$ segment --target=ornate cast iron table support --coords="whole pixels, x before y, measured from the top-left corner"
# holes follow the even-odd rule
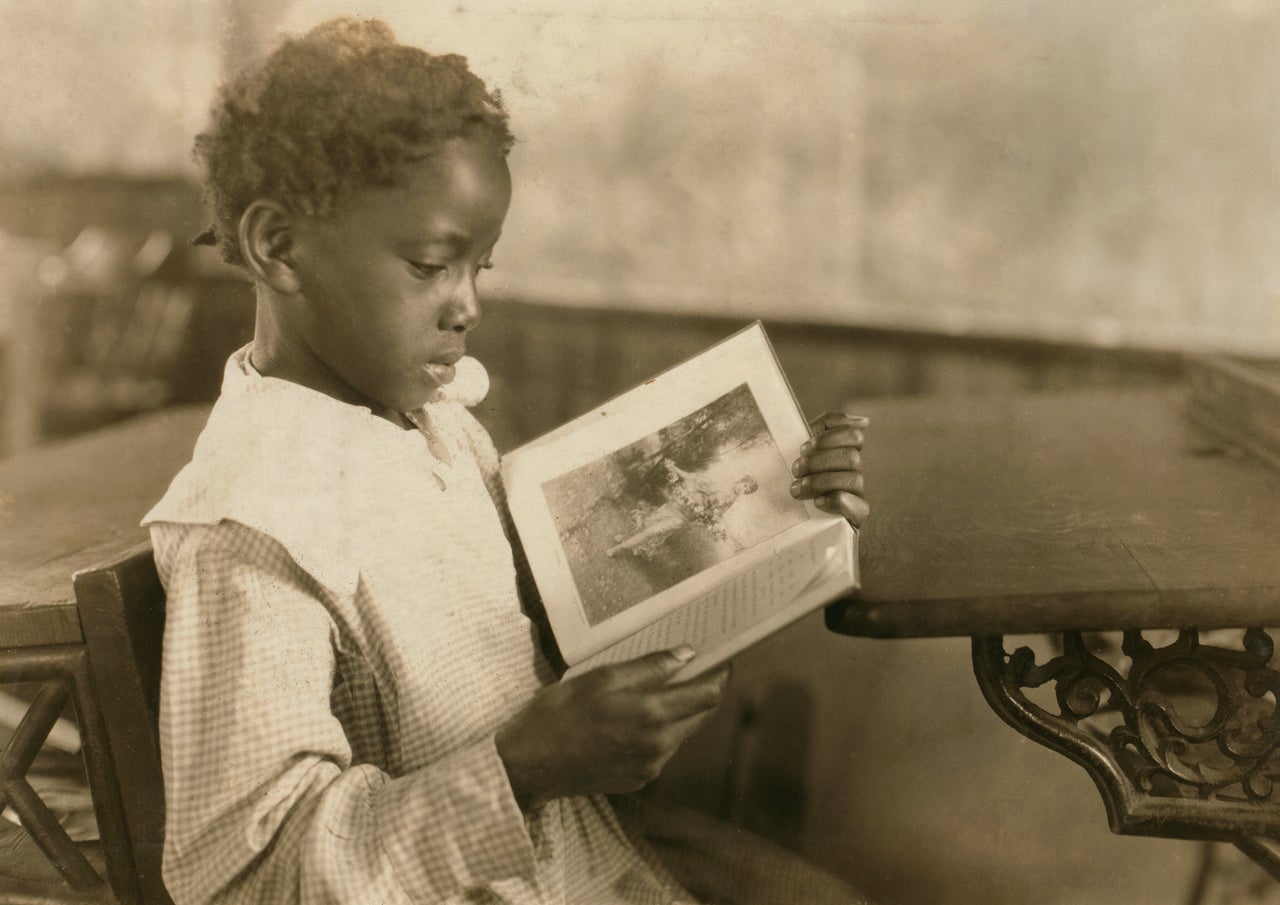
[[[1275,642],[1262,628],[1250,628],[1238,648],[1203,644],[1196,629],[1182,630],[1171,644],[1156,647],[1138,631],[1125,631],[1120,651],[1128,662],[1127,670],[1090,650],[1081,632],[1064,633],[1061,653],[1040,665],[1028,646],[1006,653],[1002,635],[972,638],[974,673],[990,706],[1017,731],[1084,766],[1102,794],[1111,828],[1115,833],[1231,841],[1280,881],[1280,686],[1280,673],[1271,663]],[[1052,684],[1057,714],[1030,700],[1023,691]]]

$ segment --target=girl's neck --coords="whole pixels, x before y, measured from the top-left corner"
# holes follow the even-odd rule
[[[348,404],[368,408],[372,413],[405,429],[414,429],[414,425],[401,413],[386,408],[375,401],[365,397],[344,381],[278,320],[270,300],[263,299],[260,292],[258,301],[250,364],[260,375],[289,381],[306,387]]]

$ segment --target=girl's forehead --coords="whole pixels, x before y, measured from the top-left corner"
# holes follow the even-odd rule
[[[511,180],[504,156],[480,142],[457,140],[443,144],[437,153],[406,165],[394,186],[368,188],[358,193],[350,210],[354,220],[361,221],[365,227],[382,227],[396,231],[428,232],[445,237],[452,235],[459,239],[471,238],[500,228],[510,202]]]
[[[442,142],[428,155],[405,165],[403,177],[410,188],[465,197],[469,195],[510,191],[510,176],[505,155],[490,142],[478,139],[454,138]]]

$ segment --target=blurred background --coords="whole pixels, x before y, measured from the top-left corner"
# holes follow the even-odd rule
[[[0,454],[14,454],[139,412],[214,399],[226,355],[251,337],[252,295],[241,275],[188,243],[206,224],[189,149],[221,80],[269,50],[280,37],[342,13],[384,17],[404,42],[462,55],[505,98],[519,142],[510,156],[516,192],[473,350],[489,366],[495,387],[480,411],[502,449],[524,441],[756,318],[764,318],[805,409],[848,408],[876,396],[963,395],[1176,382],[1188,351],[1271,359],[1280,346],[1280,6],[1260,0],[1033,2],[1029,0],[652,0],[644,4],[579,0],[191,0],[2,0],[0,8]],[[1196,872],[1198,845],[1109,837],[1101,802],[1082,771],[1018,738],[987,711],[970,677],[966,641],[874,642],[828,636],[808,621],[745,657],[736,683],[746,690],[784,673],[818,691],[820,728],[810,772],[814,803],[794,844],[888,902],[1165,902],[1182,900]],[[695,803],[731,729],[725,722],[672,766],[667,788]]]
[[[383,16],[406,42],[467,55],[476,71],[505,95],[520,140],[511,158],[518,191],[488,290],[494,328],[475,335],[481,351],[519,347],[521,366],[573,387],[546,395],[548,411],[502,411],[495,431],[511,444],[591,404],[599,394],[651,369],[652,354],[621,355],[604,333],[654,330],[684,353],[735,324],[755,316],[804,327],[779,339],[785,360],[803,386],[813,358],[835,405],[860,396],[1161,378],[1174,351],[1205,350],[1269,356],[1280,346],[1280,146],[1277,142],[1280,11],[1260,0],[1173,4],[1156,0],[1048,4],[1007,0],[836,0],[648,3],[480,0],[433,4],[353,0],[130,0],[8,0],[0,6],[0,87],[8,101],[0,126],[0,321],[6,449],[128,409],[214,393],[223,356],[246,336],[248,301],[232,274],[187,245],[204,223],[189,149],[221,79],[268,50],[279,37],[341,13]],[[572,363],[526,361],[568,330]],[[615,378],[602,363],[629,363]]]

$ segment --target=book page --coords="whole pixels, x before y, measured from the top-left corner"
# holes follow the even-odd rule
[[[748,566],[839,519],[789,495],[790,464],[810,432],[761,326],[757,323],[542,438],[506,455],[502,463],[509,504],[562,654],[570,665],[605,649],[684,605]]]
[[[691,646],[699,655],[676,675],[678,679],[688,679],[717,665],[739,651],[857,585],[856,533],[843,521],[814,536],[801,539],[777,555],[747,569],[616,644],[574,666],[566,674],[566,679],[604,664],[621,662],[684,644]]]

